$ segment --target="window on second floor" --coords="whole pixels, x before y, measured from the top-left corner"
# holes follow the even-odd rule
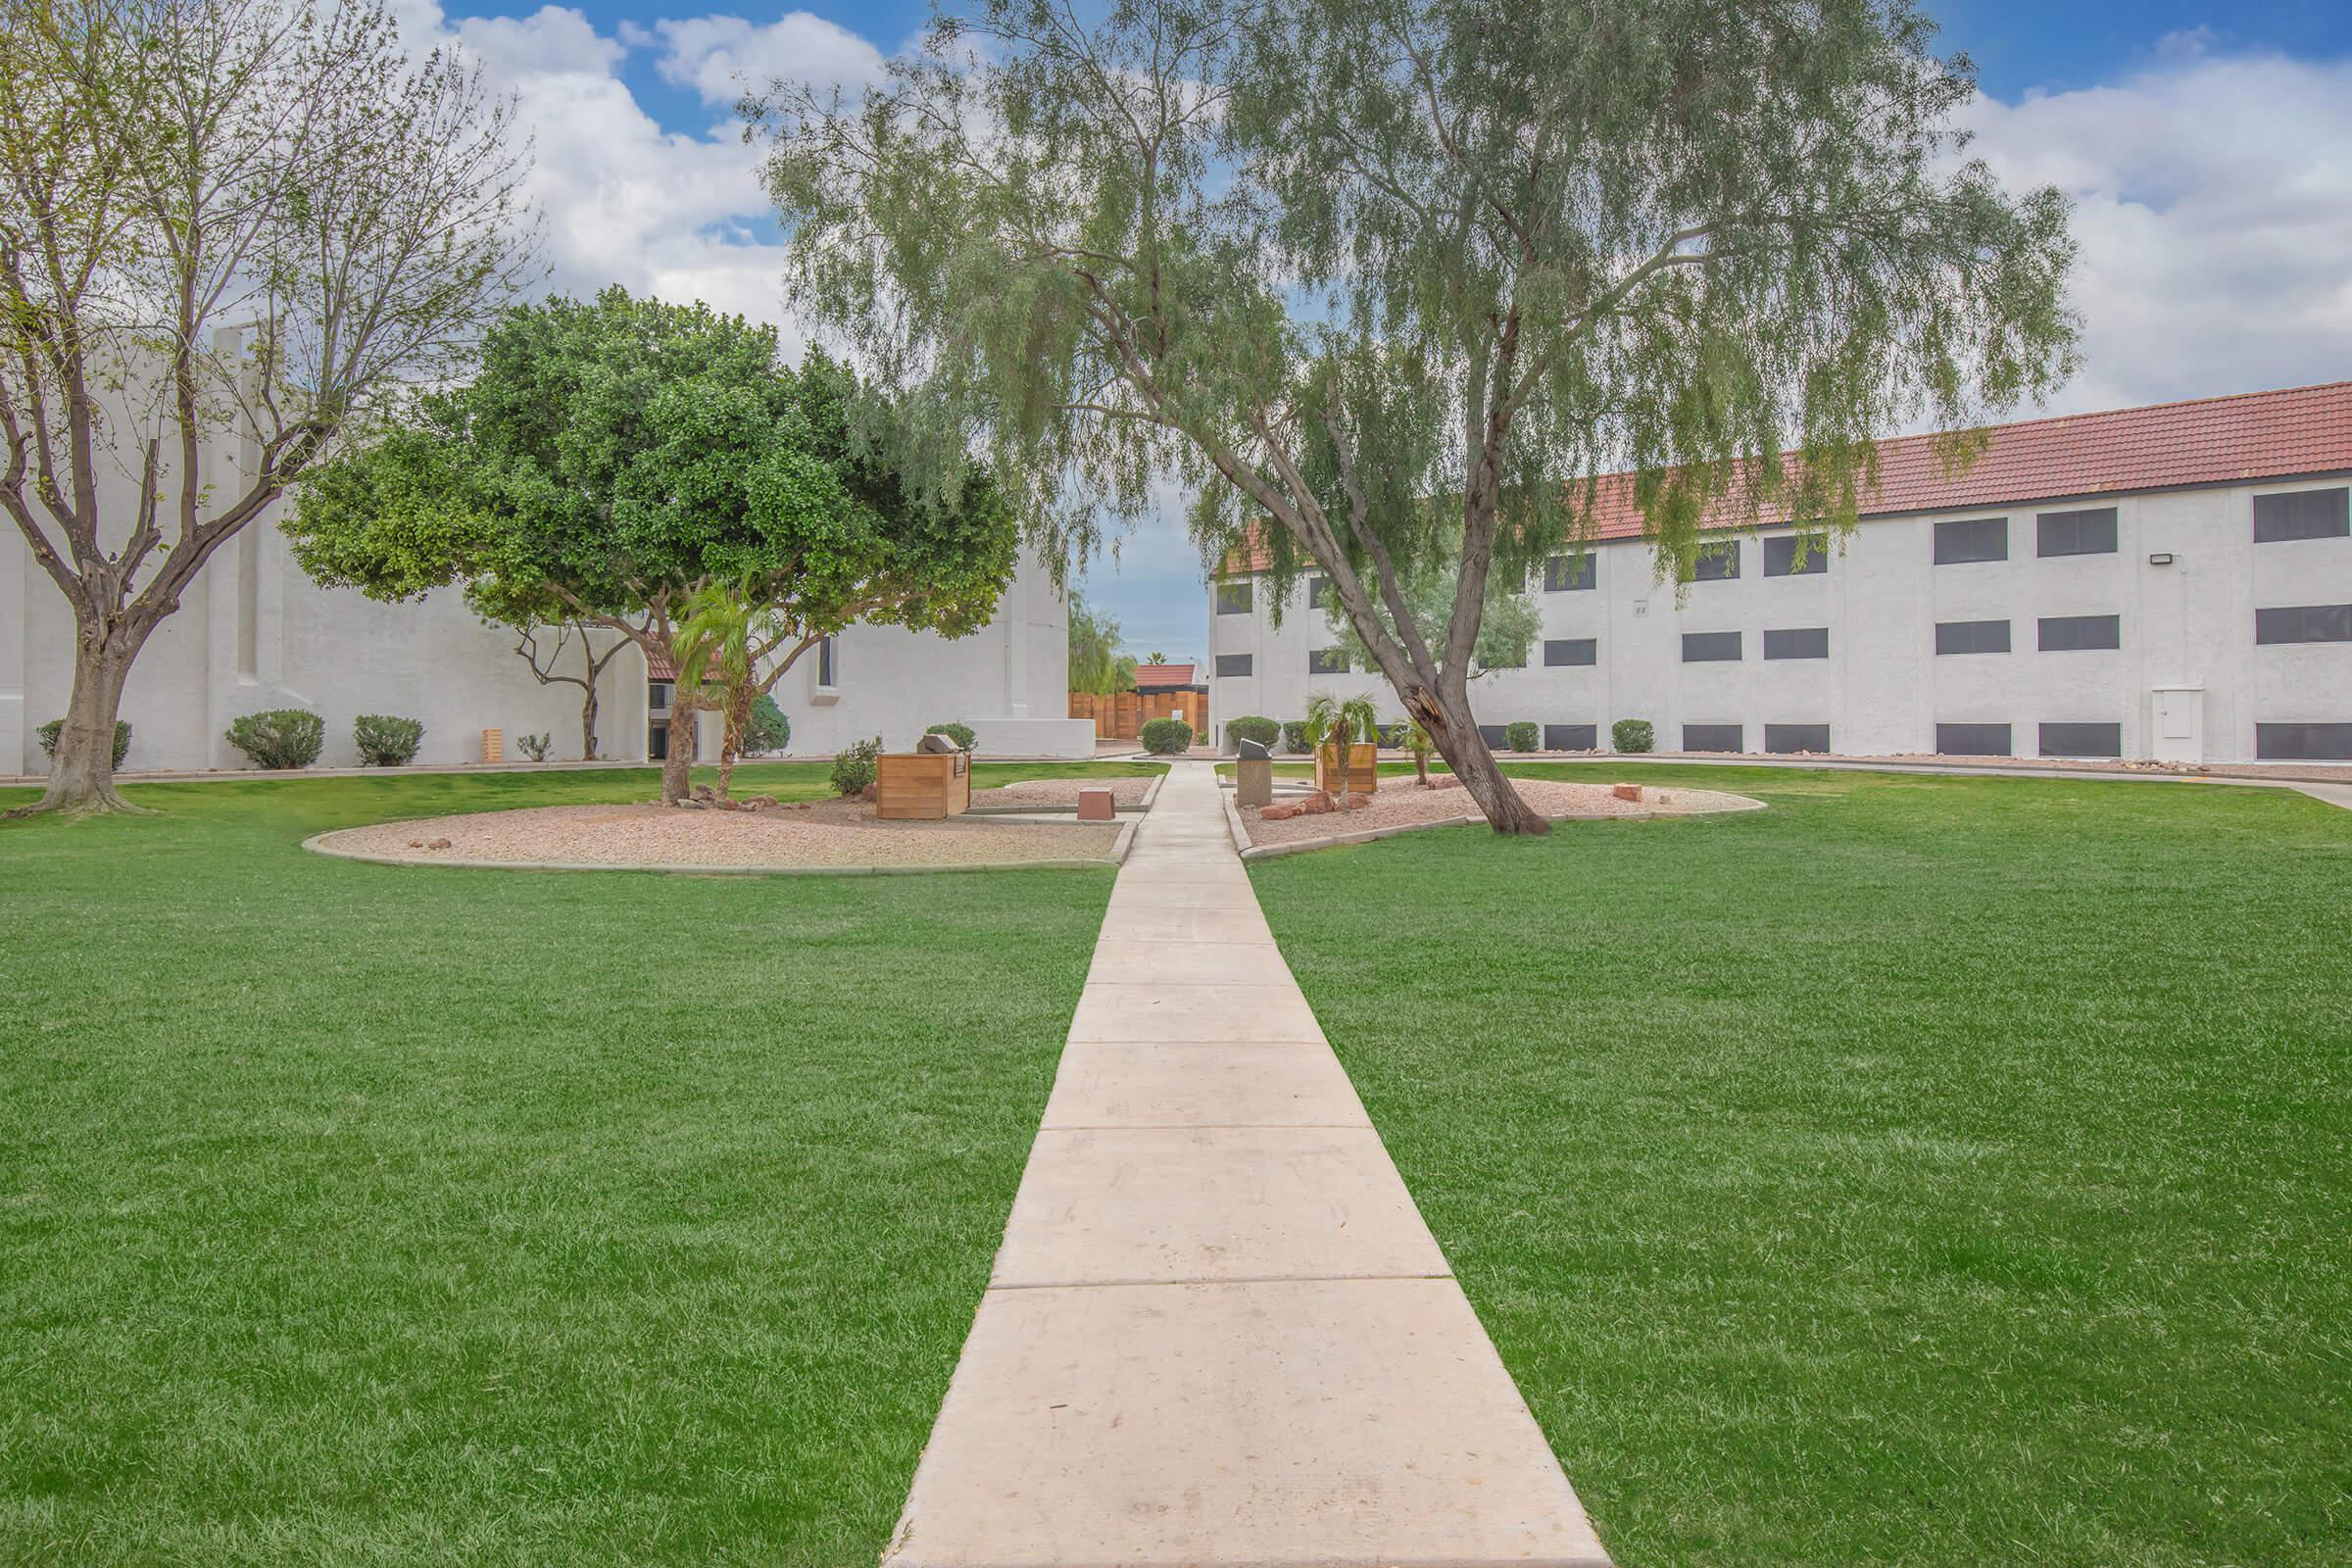
[[[1214,673],[1219,678],[1250,676],[1253,668],[1253,658],[1250,653],[1238,654],[1221,654],[1214,657]]]
[[[2118,511],[2113,507],[2039,514],[2036,519],[2036,555],[2043,558],[2080,555],[2114,554],[2118,549]]]
[[[1720,544],[1701,547],[1694,562],[1692,581],[1732,580],[1740,577],[1739,540],[1730,540]]]
[[[1940,655],[2004,654],[2011,652],[2010,622],[2005,619],[1939,622],[1936,628],[1936,654]]]
[[[2338,487],[2329,489],[2258,495],[2253,500],[2253,541],[2261,543],[2343,537],[2352,532],[2352,488]]]
[[[1685,662],[1737,662],[1742,659],[1741,632],[1736,631],[1685,633],[1682,640],[1682,658]]]
[[[1323,609],[1332,601],[1331,582],[1327,575],[1318,573],[1308,578],[1306,602],[1309,609]]]
[[[1763,657],[1767,660],[1790,660],[1827,659],[1829,655],[1829,629],[1825,627],[1808,628],[1767,629],[1763,634]]]
[[[1546,559],[1544,569],[1544,592],[1591,590],[1596,586],[1596,565],[1594,558],[1589,553],[1553,556]]]
[[[1548,639],[1544,642],[1544,664],[1548,667],[1596,665],[1597,639],[1584,638],[1580,639]]]
[[[1215,610],[1218,614],[1249,614],[1253,609],[1252,583],[1249,578],[1235,581],[1220,582],[1216,587]]]
[[[1825,533],[1801,532],[1796,534],[1769,536],[1763,540],[1763,574],[1768,577],[1826,573],[1828,561],[1828,541]],[[1801,543],[1803,560],[1798,561]]]
[[[1309,674],[1334,674],[1345,673],[1348,668],[1348,660],[1346,649],[1316,649],[1309,652],[1307,665]]]
[[[2257,644],[2276,644],[2328,642],[2352,642],[2352,605],[2267,608],[2256,610]]]
[[[649,709],[654,713],[665,713],[671,707],[673,682],[662,680],[649,681]]]
[[[2039,651],[2082,651],[2112,650],[2120,647],[2120,617],[2114,614],[2042,617],[2038,621],[2037,638]]]
[[[1999,562],[2008,560],[2007,520],[2006,516],[1936,522],[1934,531],[1934,564],[1938,564]]]

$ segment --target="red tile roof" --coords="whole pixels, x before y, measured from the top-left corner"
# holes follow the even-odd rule
[[[648,678],[653,681],[674,681],[676,677],[674,668],[667,658],[658,654],[647,653]]]
[[[1137,689],[1141,691],[1188,687],[1195,684],[1194,663],[1138,664],[1136,674]]]
[[[1898,437],[1879,444],[1879,483],[1862,500],[1863,517],[2033,503],[2130,492],[2246,482],[2352,470],[2352,381],[2020,421],[1992,428],[1989,443],[1971,466],[1955,476],[1945,473],[1932,435]],[[1647,530],[1628,474],[1610,474],[1596,481],[1594,536],[1603,539],[1637,538]],[[1254,547],[1228,558],[1227,571],[1262,571],[1267,560]],[[1794,520],[1768,508],[1758,520],[1769,523]],[[1736,525],[1728,507],[1713,526]]]

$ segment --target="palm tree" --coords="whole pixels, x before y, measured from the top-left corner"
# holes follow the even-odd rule
[[[1351,781],[1350,746],[1358,740],[1375,741],[1378,731],[1376,711],[1370,697],[1360,695],[1343,700],[1328,692],[1310,695],[1306,706],[1304,725],[1310,752],[1319,756],[1328,745],[1333,752],[1340,806],[1344,812]]]
[[[1400,746],[1411,754],[1415,765],[1418,782],[1424,789],[1431,786],[1428,763],[1430,756],[1434,749],[1434,741],[1420,722],[1407,714],[1400,722]]]
[[[676,692],[698,701],[706,685],[716,686],[724,722],[716,787],[717,799],[728,800],[732,772],[758,693],[752,652],[770,616],[756,608],[758,600],[747,588],[706,583],[688,598],[678,642],[682,655],[676,673]]]

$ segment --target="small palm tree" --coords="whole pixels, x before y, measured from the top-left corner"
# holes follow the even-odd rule
[[[1378,731],[1376,711],[1369,696],[1341,699],[1329,692],[1310,695],[1306,708],[1304,725],[1310,751],[1320,756],[1327,746],[1332,750],[1343,810],[1350,788],[1350,746],[1357,741],[1375,741]]]
[[[1430,787],[1429,759],[1434,749],[1434,741],[1420,722],[1408,713],[1400,722],[1400,746],[1409,752],[1413,760],[1419,784],[1425,788]]]
[[[752,653],[769,617],[756,609],[751,588],[708,583],[688,598],[678,640],[681,656],[677,669],[676,692],[701,703],[706,685],[715,687],[724,721],[716,788],[717,798],[728,799],[732,773],[759,691]]]

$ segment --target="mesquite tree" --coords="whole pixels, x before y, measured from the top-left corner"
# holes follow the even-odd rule
[[[1933,54],[1931,24],[1900,0],[1117,0],[1098,24],[1055,0],[975,0],[855,102],[782,84],[745,110],[772,142],[768,179],[792,235],[796,296],[902,390],[927,389],[935,453],[980,433],[1031,515],[1090,548],[1099,512],[1139,518],[1168,471],[1199,486],[1193,529],[1210,561],[1248,538],[1284,591],[1306,563],[1320,565],[1362,646],[1498,830],[1542,832],[1475,731],[1466,693],[1488,582],[1591,532],[1592,473],[1634,468],[1663,574],[1688,575],[1700,524],[1774,514],[1850,525],[1878,436],[1915,420],[1964,426],[2051,386],[2070,369],[2075,327],[2061,297],[2072,252],[2057,192],[2011,196],[1961,150],[1949,119],[1974,90],[1968,63]],[[1442,619],[1415,612],[1405,575],[1433,558],[1452,570],[1455,592]]]
[[[520,207],[511,107],[486,96],[476,71],[439,54],[408,60],[385,9],[368,0],[317,8],[301,0],[9,0],[0,76],[0,499],[38,565],[72,606],[75,631],[73,691],[39,809],[127,809],[113,786],[112,739],[123,687],[140,651],[211,559],[334,443],[347,417],[395,378],[435,375],[534,264]]]
[[[993,483],[968,462],[948,486],[918,497],[896,466],[858,438],[849,411],[865,400],[850,372],[815,352],[796,370],[779,360],[774,329],[693,306],[635,299],[615,286],[588,304],[563,299],[510,311],[484,337],[471,379],[420,394],[304,482],[285,525],[297,561],[318,580],[396,602],[461,583],[476,607],[536,606],[621,636],[682,673],[699,640],[687,623],[722,588],[744,619],[750,684],[735,687],[747,707],[824,638],[856,622],[896,624],[961,637],[986,625],[1017,564],[1018,527]],[[688,791],[696,710],[716,705],[687,680],[678,684],[662,796],[673,802]]]

